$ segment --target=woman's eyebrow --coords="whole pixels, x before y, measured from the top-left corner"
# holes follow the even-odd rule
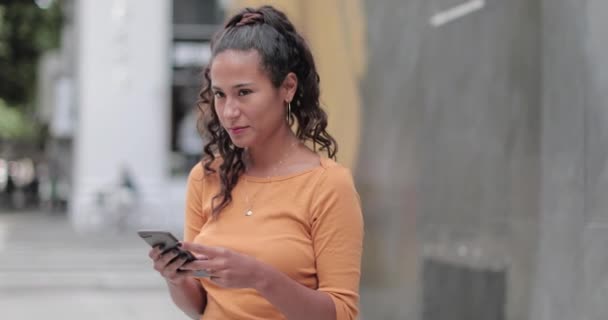
[[[247,83],[240,83],[232,86],[232,88],[236,89],[253,85],[252,81]],[[214,90],[223,90],[220,87],[216,86],[215,86],[210,87]]]
[[[248,83],[242,83],[234,85],[233,88],[240,88],[250,86],[254,84],[250,82]]]

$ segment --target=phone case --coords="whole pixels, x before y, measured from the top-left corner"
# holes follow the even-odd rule
[[[170,249],[178,246],[179,240],[173,236],[170,232],[165,231],[145,230],[141,230],[137,232],[140,237],[144,240],[152,247],[163,245],[165,249]]]
[[[182,249],[178,247],[179,240],[168,231],[152,230],[138,230],[138,235],[152,247],[163,245],[163,253],[173,249],[179,250],[180,254],[186,255],[186,262],[192,261],[196,259],[191,252]],[[194,272],[194,277],[209,277],[209,274],[202,270],[198,270]]]

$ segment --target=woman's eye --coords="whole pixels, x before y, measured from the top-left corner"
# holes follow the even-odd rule
[[[251,93],[251,90],[245,89],[241,89],[243,90],[239,90],[238,94],[240,95],[238,96],[243,96],[248,94]]]
[[[223,93],[218,91],[216,91],[215,93],[214,91],[214,95],[216,98],[220,98],[223,97]]]

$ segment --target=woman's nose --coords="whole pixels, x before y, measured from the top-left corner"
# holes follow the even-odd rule
[[[240,114],[240,110],[238,105],[236,101],[233,99],[228,98],[224,107],[223,113],[225,118],[234,118],[239,116]]]

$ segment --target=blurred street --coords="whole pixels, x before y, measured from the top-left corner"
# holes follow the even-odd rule
[[[47,318],[58,319],[187,319],[172,303],[162,280],[151,267],[147,257],[147,245],[137,237],[134,232],[90,235],[78,235],[71,229],[66,215],[35,212],[2,212],[0,216],[0,309],[4,318],[19,320]]]

